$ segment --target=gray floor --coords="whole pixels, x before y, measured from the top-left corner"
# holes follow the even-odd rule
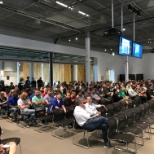
[[[104,154],[106,150],[103,146],[103,145],[94,146],[89,149],[85,149],[72,144],[72,137],[66,138],[63,140],[53,137],[50,132],[44,133],[40,133],[33,130],[33,128],[28,128],[22,129],[24,128],[19,127],[14,123],[10,123],[5,120],[0,120],[0,124],[3,129],[4,133],[2,135],[2,140],[3,138],[12,137],[19,137],[21,138],[22,154],[68,154]],[[138,154],[153,154],[154,152],[154,135],[152,140],[145,140],[145,145],[143,146],[138,146]],[[118,154],[120,153],[116,151],[116,152],[111,148],[112,149],[108,150],[108,154]],[[19,153],[19,147],[17,150],[17,154]]]

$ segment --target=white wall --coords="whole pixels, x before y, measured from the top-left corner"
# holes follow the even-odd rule
[[[85,56],[86,54],[85,50],[80,48],[71,47],[69,46],[59,45],[47,42],[32,40],[24,38],[17,37],[5,35],[0,34],[0,46],[13,47],[19,48],[32,49],[40,51],[45,51],[49,52],[62,53],[68,54]],[[125,74],[125,58],[127,57],[119,56],[120,55],[113,56],[110,54],[95,51],[91,51],[91,57],[96,57],[97,61],[94,65],[99,67],[94,69],[98,73],[98,77],[97,75],[94,76],[95,80],[98,78],[98,80],[101,80],[101,76],[104,76],[105,81],[106,69],[109,69],[114,70],[115,74],[115,78],[114,76],[115,81],[119,81],[119,74]],[[144,54],[142,59],[139,59],[130,57],[129,60],[129,74],[144,74],[144,78],[146,79],[150,78],[153,79],[154,74],[154,70],[153,68],[154,64],[153,60],[154,58],[154,54]],[[9,71],[8,65],[10,64],[5,64],[5,69],[6,67]],[[15,70],[15,66],[12,66],[12,69]]]

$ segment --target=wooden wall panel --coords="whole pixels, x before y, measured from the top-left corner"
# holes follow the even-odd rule
[[[91,64],[90,69],[90,81],[91,81],[95,80],[93,78],[93,66]]]
[[[30,75],[30,66],[28,62],[23,62],[21,66],[22,68],[22,73],[21,73],[23,78],[25,79],[23,80],[26,80],[28,75],[29,77]]]
[[[33,63],[33,68],[34,74],[33,72],[34,76],[34,79],[37,80],[41,77],[41,63]]]
[[[66,81],[66,83],[70,82],[71,80],[71,64],[64,64],[64,81]]]
[[[78,81],[82,81],[85,82],[85,66],[83,65],[78,65]]]
[[[48,63],[44,63],[43,67],[44,65],[43,69],[44,75],[44,82],[49,82],[49,64]]]
[[[63,82],[64,80],[64,64],[59,64],[55,63],[54,65],[53,63],[53,81],[58,81]]]

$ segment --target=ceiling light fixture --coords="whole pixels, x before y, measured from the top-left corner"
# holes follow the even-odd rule
[[[112,56],[116,55],[114,54],[116,53],[112,52]]]
[[[110,49],[111,51],[113,50],[111,49]]]
[[[79,14],[89,17],[89,14],[87,14],[81,11],[78,11]]]
[[[127,29],[123,28],[123,32],[124,31]]]
[[[0,4],[3,4],[3,1],[0,1]]]
[[[107,50],[108,49],[104,49],[105,53]]]
[[[77,36],[75,39],[76,40],[78,40]]]
[[[71,42],[71,39],[67,40],[70,42]]]
[[[62,6],[67,8],[69,6],[65,4],[58,1],[56,1],[56,3]]]

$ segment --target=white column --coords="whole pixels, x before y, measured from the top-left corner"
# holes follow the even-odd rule
[[[73,68],[73,81],[78,81],[78,65],[74,65]]]
[[[86,52],[86,82],[90,84],[90,33],[88,32],[86,32],[85,44]]]
[[[93,78],[94,82],[98,81],[98,58],[94,58],[93,72]]]
[[[41,76],[44,83],[44,63],[41,63]]]
[[[33,73],[33,62],[30,62],[30,66],[29,64],[30,68],[29,67],[30,70],[30,81],[32,81]]]
[[[17,62],[17,85],[20,81],[20,62]]]

